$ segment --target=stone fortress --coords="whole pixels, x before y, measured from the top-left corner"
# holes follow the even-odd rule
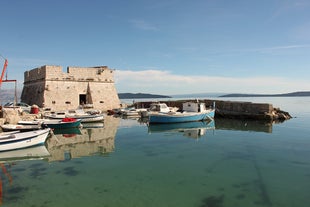
[[[42,108],[49,108],[52,110],[61,110],[78,108],[79,106],[83,106],[106,111],[111,109],[120,107],[120,101],[115,87],[113,74],[114,70],[110,69],[106,66],[90,67],[67,67],[67,72],[63,72],[61,66],[53,66],[45,65],[40,67],[24,72],[24,85],[21,97],[21,101],[31,105],[35,104]]]

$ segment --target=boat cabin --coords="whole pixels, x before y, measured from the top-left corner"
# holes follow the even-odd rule
[[[156,112],[160,112],[167,113],[171,111],[171,109],[164,103],[155,103],[151,104],[151,105],[149,109],[149,111]]]
[[[201,112],[206,111],[206,108],[205,103],[199,103],[189,102],[185,102],[182,107],[183,111],[192,112]]]

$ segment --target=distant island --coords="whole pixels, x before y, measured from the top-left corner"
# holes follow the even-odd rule
[[[119,98],[122,99],[135,99],[152,98],[171,98],[170,96],[160,95],[153,94],[139,93],[118,93]]]
[[[171,98],[200,97],[303,97],[310,96],[310,91],[298,91],[300,92],[296,92],[281,94],[250,94],[234,93],[230,94],[208,93],[192,94],[174,95],[170,96],[153,94],[143,93],[118,93],[120,99],[134,99],[155,98]],[[6,103],[14,100],[14,96],[15,90],[13,89],[1,89],[0,94],[0,105],[2,105]],[[17,90],[17,94],[18,102],[22,91],[21,90]]]
[[[249,94],[235,93],[223,95],[219,95],[216,97],[297,97],[310,96],[310,91],[299,91],[301,92],[296,92],[281,94]],[[170,96],[162,95],[158,95],[143,93],[118,93],[120,99],[134,99],[153,98],[173,98]],[[177,95],[179,96],[178,97],[182,97],[186,95]],[[198,95],[202,96],[202,94],[195,94]],[[189,96],[188,94],[185,96]],[[173,96],[173,97],[177,97],[177,96]]]
[[[310,91],[304,91],[300,92],[296,92],[281,94],[238,94],[240,93],[229,94],[218,96],[221,97],[293,97],[306,96],[310,96]]]

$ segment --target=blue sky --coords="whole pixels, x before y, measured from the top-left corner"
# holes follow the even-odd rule
[[[281,93],[310,90],[310,1],[306,0],[143,0],[50,0],[0,0],[0,54],[9,60],[8,79],[17,79],[21,88],[24,72],[43,65],[61,65],[64,69],[68,66],[93,66],[106,65],[115,70],[115,79],[118,92],[165,94],[214,93]],[[2,88],[14,87],[12,83],[3,83]],[[0,66],[5,62],[1,57]]]

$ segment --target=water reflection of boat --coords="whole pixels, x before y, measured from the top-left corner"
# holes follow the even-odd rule
[[[187,137],[194,138],[198,138],[206,134],[207,130],[214,129],[215,129],[215,123],[213,119],[212,121],[206,122],[198,121],[200,122],[193,122],[179,123],[163,124],[149,125],[148,128],[148,132],[150,133],[163,132],[170,132],[174,133],[175,132],[180,132],[184,134],[182,135]]]
[[[60,129],[56,128],[54,130],[53,128],[53,133],[56,134],[68,135],[72,135],[81,134],[81,132],[79,128],[64,128]]]
[[[83,123],[83,128],[103,128],[104,127],[104,123],[102,122],[93,122],[91,123]]]
[[[14,161],[31,160],[34,159],[43,159],[46,157],[50,156],[50,154],[47,149],[44,145],[39,145],[41,146],[38,146],[27,148],[16,150],[1,152],[0,153],[0,163],[2,163]]]

